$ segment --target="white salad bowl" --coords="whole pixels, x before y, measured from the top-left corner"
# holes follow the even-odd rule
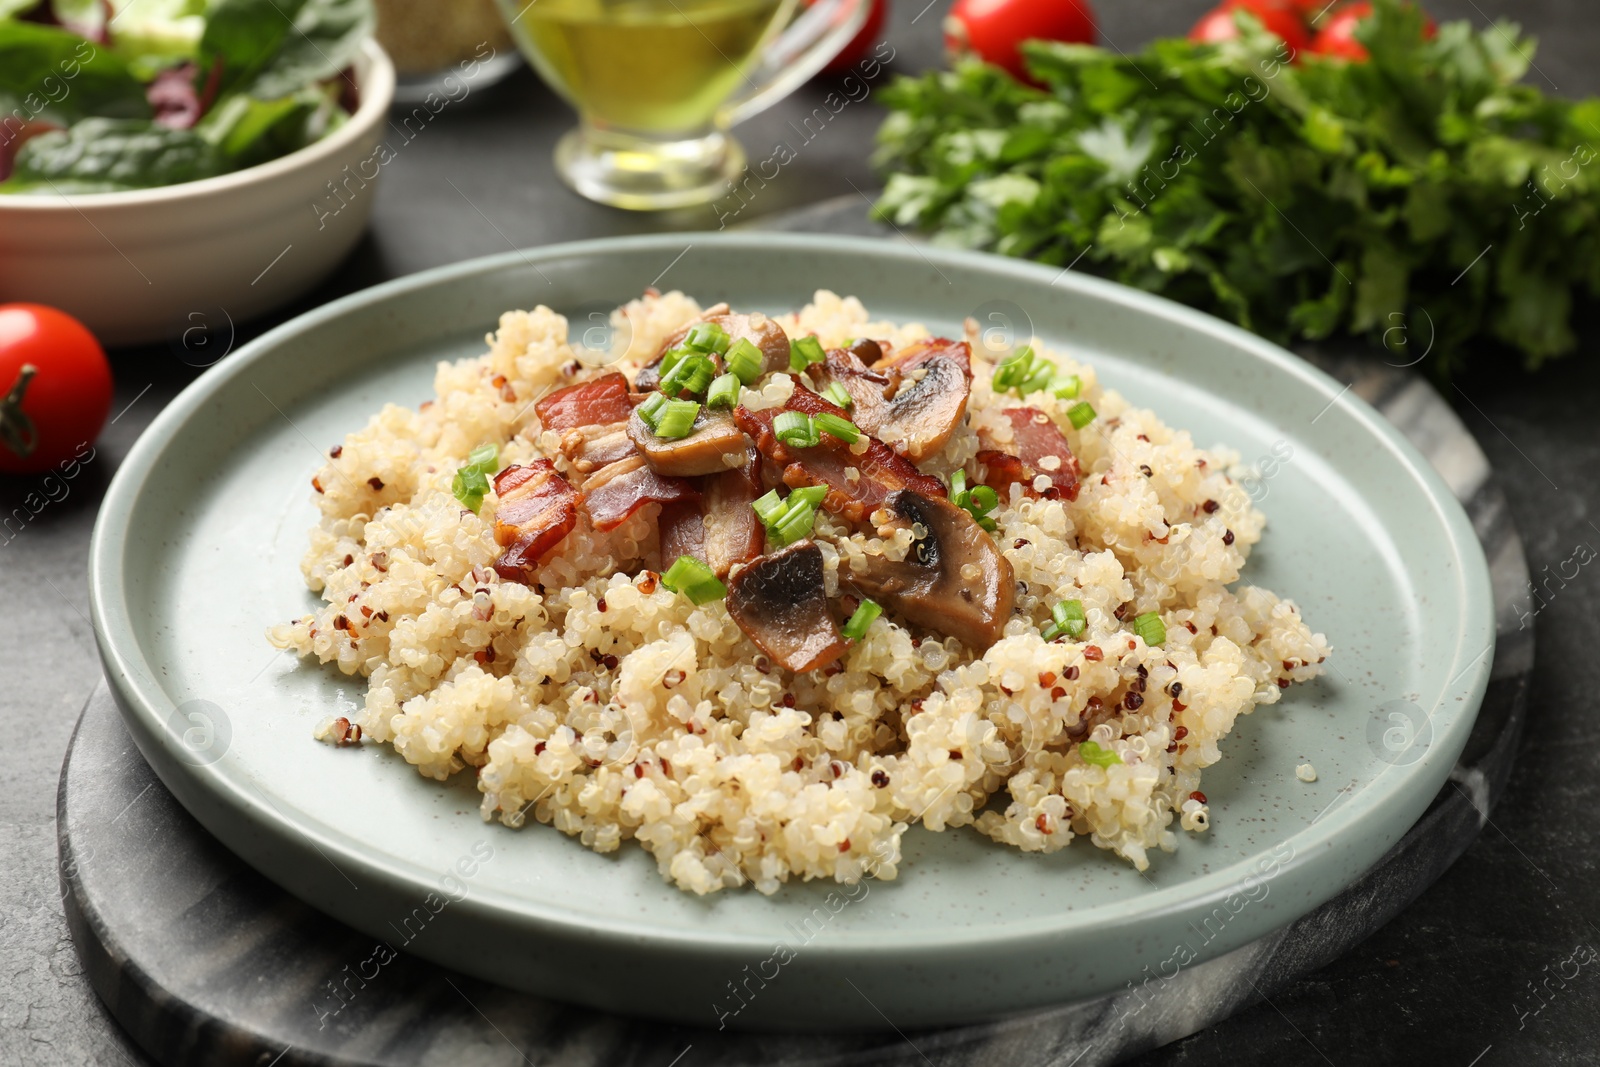
[[[0,195],[0,302],[29,301],[56,307],[78,317],[107,345],[137,344],[181,338],[198,327],[208,331],[264,313],[294,299],[327,274],[353,247],[367,224],[384,155],[378,133],[393,99],[395,76],[389,57],[375,41],[366,41],[354,64],[360,103],[351,119],[327,137],[279,159],[216,177],[146,190],[76,195]]]

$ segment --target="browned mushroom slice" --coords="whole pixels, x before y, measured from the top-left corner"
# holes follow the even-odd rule
[[[765,531],[751,505],[763,493],[759,478],[759,457],[751,448],[743,466],[705,477],[701,482],[702,500],[699,504],[675,503],[664,507],[659,518],[662,566],[666,567],[682,555],[689,555],[704,562],[722,579],[735,564],[748,562],[760,556],[764,545]]]
[[[797,672],[814,670],[837,660],[848,648],[826,599],[822,552],[813,542],[803,540],[775,554],[768,555],[747,566],[730,580],[726,605],[730,615],[745,634],[774,661],[786,669]]]
[[[636,411],[627,422],[627,435],[657,474],[684,477],[718,473],[743,464],[748,444],[744,434],[730,413],[715,411],[702,407],[696,417],[690,434],[680,439],[658,438]]]
[[[790,356],[789,337],[777,323],[759,312],[747,314],[730,313],[710,314],[669,336],[653,360],[638,371],[635,377],[635,388],[641,392],[657,388],[660,380],[659,366],[666,353],[679,346],[692,328],[700,322],[713,322],[722,328],[732,342],[742,338],[751,342],[763,355],[761,374],[788,369]],[[723,367],[720,357],[714,361],[720,374]]]
[[[976,650],[986,650],[998,639],[1015,603],[1015,576],[1010,564],[967,511],[943,499],[901,490],[890,496],[884,506],[901,521],[923,530],[903,561],[870,558],[866,574],[854,573],[849,580],[866,595],[878,600],[913,623],[955,637]]]
[[[819,392],[825,394],[831,385],[838,384],[852,400],[847,417],[866,433],[876,436],[876,430],[889,416],[889,404],[887,397],[894,382],[889,374],[871,369],[862,356],[879,352],[876,343],[866,341],[873,347],[869,351],[859,340],[849,349],[830,350],[825,361],[806,370]]]
[[[822,391],[836,381],[851,397],[850,419],[863,431],[892,445],[895,451],[916,462],[942,449],[962,420],[970,391],[970,349],[966,342],[937,339],[911,344],[891,357],[868,364],[865,360],[882,351],[876,341],[855,341],[850,349],[830,350],[827,360],[807,371]]]

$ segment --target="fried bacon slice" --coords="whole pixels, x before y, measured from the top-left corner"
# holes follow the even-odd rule
[[[506,580],[526,583],[532,571],[567,535],[576,525],[579,494],[548,460],[539,460],[530,464],[509,466],[495,477],[494,486],[498,501],[495,517],[495,538],[504,550],[494,564],[495,571]]]
[[[1048,499],[1064,498],[1070,501],[1077,500],[1080,487],[1081,468],[1067,441],[1051,418],[1045,413],[1034,407],[1015,407],[1002,411],[1014,428],[1010,450],[985,449],[978,452],[977,459],[987,469],[982,481],[1004,496],[1012,483],[1022,483],[1030,496],[1042,496]],[[1051,478],[1053,484],[1041,494],[1032,487],[1033,479],[1041,474]],[[1056,462],[1047,467],[1043,461],[1052,456]]]
[[[534,407],[543,429],[560,432],[627,421],[633,410],[627,378],[622,373],[610,373],[588,382],[560,389],[542,398]]]
[[[680,501],[694,502],[700,499],[700,491],[689,481],[683,478],[658,475],[647,464],[642,454],[613,463],[586,479],[582,487],[582,502],[596,530],[605,531],[615,528],[649,502],[667,504]]]
[[[759,471],[760,456],[750,447],[744,466],[700,478],[702,497],[700,503],[676,502],[664,505],[659,519],[662,568],[669,566],[681,556],[688,555],[705,563],[722,579],[735,564],[752,561],[761,555],[765,539],[765,530],[751,505],[762,493]]]
[[[858,522],[881,505],[893,492],[907,488],[925,496],[947,497],[946,487],[936,478],[922,474],[914,464],[877,439],[864,435],[866,449],[857,455],[849,445],[824,433],[818,446],[810,448],[793,448],[778,440],[771,430],[778,409],[754,411],[741,406],[733,413],[741,428],[753,439],[762,456],[780,468],[782,481],[792,488],[823,484],[829,491],[822,504],[826,510]],[[829,413],[848,419],[847,413],[798,383],[784,408],[810,415]]]
[[[558,447],[578,474],[588,475],[637,453],[637,449],[627,431],[627,421],[571,429],[565,433]]]

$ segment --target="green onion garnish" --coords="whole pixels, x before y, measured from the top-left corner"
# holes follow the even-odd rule
[[[842,632],[845,637],[852,640],[861,640],[871,625],[882,613],[882,608],[875,602],[869,599],[862,599],[857,609],[843,627]]]
[[[673,591],[685,596],[697,605],[723,598],[727,591],[723,583],[717,579],[714,572],[705,564],[691,556],[681,555],[661,577],[661,583]]]
[[[1079,744],[1078,750],[1081,757],[1085,762],[1105,768],[1122,763],[1115,751],[1103,747],[1093,741],[1084,741]]]
[[[786,504],[774,488],[753,502],[752,506],[764,526],[770,527],[774,525],[786,510]]]
[[[1081,600],[1072,599],[1059,602],[1052,608],[1052,622],[1042,631],[1041,635],[1047,642],[1061,636],[1076,637],[1083,633],[1086,628],[1086,616]]]
[[[714,380],[707,395],[706,404],[707,408],[731,408],[737,405],[741,386],[740,378],[734,373],[725,373]]]
[[[668,397],[663,393],[657,392],[652,394],[635,409],[643,422],[653,431],[656,427],[660,411],[668,403]]]
[[[1012,388],[1025,378],[1031,367],[1034,356],[1031,346],[1025,346],[1015,350],[998,364],[992,378],[992,387],[997,391],[1005,391]]]
[[[1075,429],[1082,429],[1097,418],[1096,410],[1087,402],[1079,402],[1067,410],[1067,417]]]
[[[792,504],[796,502],[815,508],[821,504],[828,492],[827,486],[821,485],[792,489],[787,500]]]
[[[715,322],[702,322],[692,327],[684,338],[683,345],[702,353],[722,353],[729,347],[730,339],[724,330]]]
[[[790,365],[791,371],[797,372],[814,363],[825,362],[826,355],[815,335],[791,340]]]
[[[803,503],[791,504],[791,505],[775,527],[770,531],[776,541],[782,545],[791,544],[804,538],[812,531],[816,515],[816,508]]]
[[[692,353],[681,359],[660,381],[660,391],[669,396],[675,396],[684,391],[697,395],[705,391],[715,376],[716,372],[715,366],[707,356],[697,353]]]
[[[853,405],[853,398],[840,382],[831,382],[822,395],[836,406],[848,411]]]
[[[860,439],[861,434],[858,428],[850,421],[830,413],[824,412],[813,417],[812,421],[816,431],[828,433],[842,441],[853,444]]]
[[[729,346],[724,356],[724,365],[728,372],[735,374],[744,385],[752,385],[761,375],[764,361],[760,350],[746,338],[740,338]]]
[[[1072,399],[1078,396],[1082,388],[1082,381],[1080,376],[1075,374],[1069,374],[1054,381],[1050,388],[1051,394],[1060,399]]]
[[[663,377],[670,373],[684,357],[694,354],[693,350],[685,347],[675,347],[664,354],[657,372]]]
[[[452,493],[464,507],[476,513],[490,488],[489,477],[498,470],[498,447],[493,444],[484,444],[470,452],[466,465],[459,468],[452,482]]]
[[[813,527],[817,508],[829,492],[826,486],[812,486],[792,490],[787,498],[781,500],[774,489],[752,503],[753,508],[765,527],[770,538],[780,547],[797,541],[809,535]]]
[[[700,403],[688,400],[670,400],[660,409],[654,429],[655,436],[667,439],[681,439],[693,432],[694,423],[700,409]]]
[[[1133,630],[1149,647],[1161,646],[1166,639],[1166,630],[1163,622],[1159,614],[1155,612],[1138,615],[1133,622]]]
[[[793,447],[811,447],[816,445],[819,440],[816,427],[811,417],[803,413],[794,411],[785,411],[775,417],[772,425],[774,436],[780,441]]]
[[[997,523],[987,515],[998,505],[998,494],[988,486],[980,485],[971,489],[967,488],[965,470],[957,469],[950,477],[949,498],[952,503],[968,511],[982,528],[991,532],[997,529]]]

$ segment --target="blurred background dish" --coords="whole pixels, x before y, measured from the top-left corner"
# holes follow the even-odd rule
[[[383,49],[371,39],[363,45],[351,69],[360,101],[349,120],[325,138],[290,154],[244,170],[180,184],[119,192],[0,196],[0,300],[35,302],[68,311],[110,346],[179,338],[197,322],[240,321],[273,309],[302,294],[335,267],[359,240],[372,207],[375,181],[395,149],[378,142],[394,92],[394,68]]]
[[[453,87],[445,80],[456,75],[461,63],[479,62],[471,80],[479,87],[499,81],[517,67],[519,60],[509,30],[491,0],[374,0],[377,16],[376,36],[390,56],[396,69],[395,102],[405,104],[423,103],[430,93],[444,93]]]

